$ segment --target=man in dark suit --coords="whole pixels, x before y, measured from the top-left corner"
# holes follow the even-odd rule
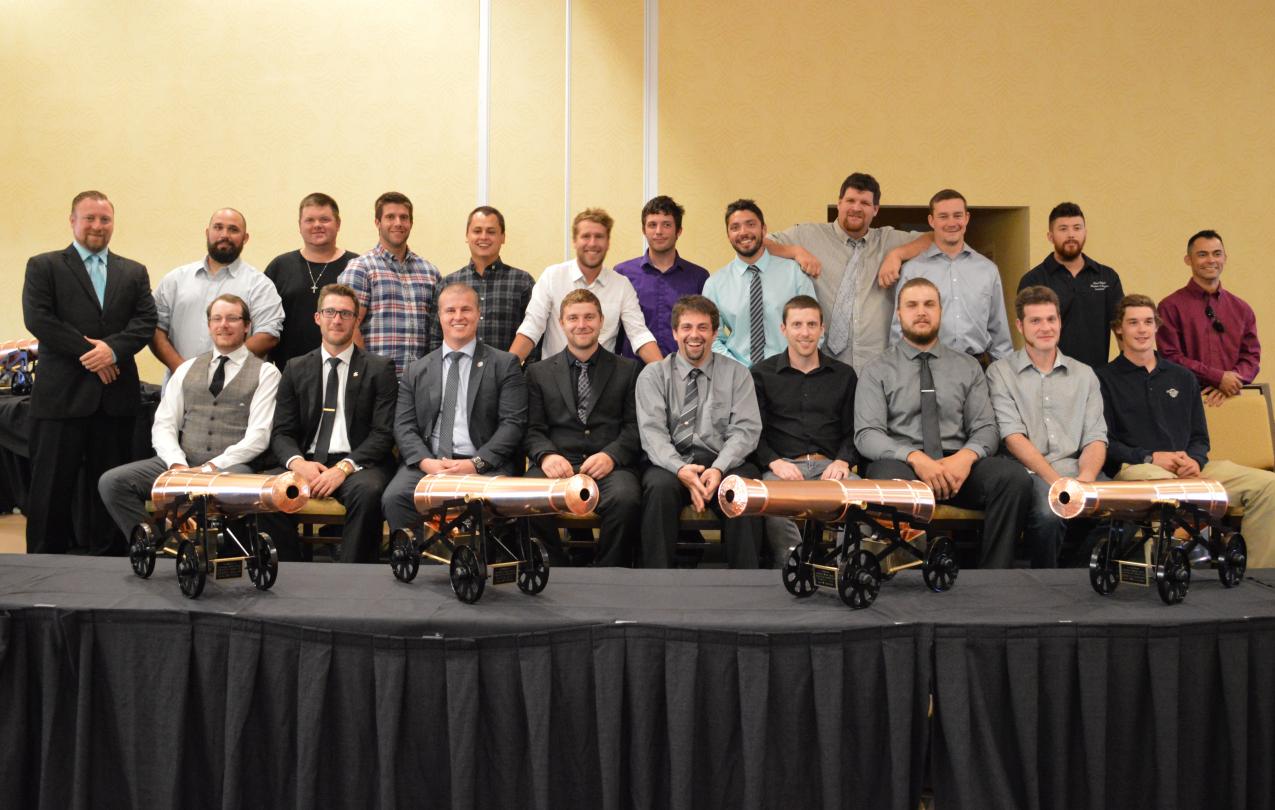
[[[527,368],[529,412],[526,451],[534,466],[525,473],[530,477],[566,478],[578,472],[591,476],[598,484],[600,497],[596,511],[602,520],[597,565],[627,565],[631,557],[628,528],[636,522],[641,502],[641,487],[636,467],[642,452],[636,419],[635,386],[640,364],[602,349],[598,341],[603,321],[601,303],[592,292],[580,288],[565,295],[559,307],[559,321],[568,343],[563,351]],[[551,547],[558,547],[551,523],[542,521],[537,527],[549,538]]]
[[[276,458],[309,483],[312,497],[332,497],[347,509],[342,535],[341,562],[375,562],[381,539],[381,496],[393,473],[393,419],[397,393],[397,380],[392,360],[363,351],[352,342],[360,308],[354,291],[345,285],[328,284],[321,291],[314,319],[321,332],[321,347],[288,361],[280,381],[270,444]],[[295,519],[277,514],[268,521],[271,533],[295,532]],[[278,546],[298,547],[296,541]]]
[[[445,287],[437,297],[443,339],[442,347],[410,363],[400,382],[394,432],[403,463],[385,491],[382,506],[391,530],[418,527],[421,523],[412,498],[416,483],[426,474],[518,474],[522,460],[521,445],[527,421],[527,389],[517,356],[479,342],[476,337],[480,315],[477,291],[458,282]]]
[[[81,471],[94,483],[108,469],[129,461],[135,416],[140,406],[140,385],[134,355],[147,344],[158,320],[145,266],[107,251],[114,227],[114,206],[101,191],[85,191],[74,197],[70,218],[74,241],[66,250],[33,256],[27,263],[23,293],[24,325],[39,342],[39,364],[30,404],[33,417],[30,439],[32,477],[26,511],[28,553],[53,553],[66,551],[72,528],[67,501]],[[94,490],[86,534],[88,549],[95,554],[124,554],[124,541]]]

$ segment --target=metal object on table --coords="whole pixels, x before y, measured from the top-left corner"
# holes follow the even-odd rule
[[[538,594],[547,586],[549,562],[541,544],[530,535],[529,517],[554,514],[586,515],[598,505],[598,486],[590,476],[579,474],[563,479],[550,479],[497,476],[440,474],[424,476],[417,484],[413,498],[415,508],[423,517],[423,524],[434,531],[427,540],[420,532],[397,529],[390,538],[390,565],[397,580],[410,583],[418,573],[421,557],[448,565],[450,583],[457,598],[466,603],[476,603],[482,596],[489,574],[493,585],[515,582],[525,594]]]
[[[903,569],[921,567],[925,585],[937,593],[951,589],[960,571],[950,537],[932,536],[913,527],[911,523],[928,523],[934,514],[935,496],[929,486],[920,481],[851,479],[843,480],[761,480],[729,475],[718,488],[718,502],[726,517],[771,516],[805,520],[801,542],[789,549],[782,571],[782,581],[791,594],[804,598],[822,586],[836,589],[843,602],[855,610],[870,606],[878,596],[881,583]],[[840,539],[829,544],[824,541],[825,531],[839,529]]]
[[[1222,525],[1230,501],[1223,485],[1212,479],[1167,479],[1140,481],[1083,482],[1073,478],[1061,478],[1051,486],[1048,495],[1051,510],[1063,519],[1098,518],[1107,520],[1106,533],[1091,552],[1090,584],[1099,595],[1111,595],[1121,582],[1144,587],[1155,586],[1165,604],[1181,603],[1190,588],[1192,555],[1201,550],[1207,551],[1209,562],[1217,568],[1221,583],[1228,588],[1241,584],[1247,563],[1247,545],[1242,535]]]
[[[290,471],[276,475],[225,473],[199,468],[161,472],[152,487],[152,500],[157,516],[156,526],[146,522],[133,529],[129,549],[130,562],[136,575],[146,579],[153,571],[157,554],[175,557],[179,585],[184,595],[194,599],[202,593],[209,573],[217,580],[242,577],[245,571],[256,588],[267,591],[276,581],[278,572],[278,553],[269,534],[258,530],[256,515],[268,512],[295,513],[307,503],[311,492],[307,483]]]
[[[34,381],[38,355],[38,342],[34,337],[0,342],[0,393],[16,395],[25,395],[31,393]]]

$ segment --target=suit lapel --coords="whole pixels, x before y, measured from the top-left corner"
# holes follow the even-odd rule
[[[592,394],[590,400],[586,418],[590,418],[610,379],[615,370],[616,364],[614,355],[600,346],[596,355],[596,361],[594,367],[594,377],[590,380]]]
[[[114,253],[109,253],[107,261],[107,276],[103,299],[103,310],[109,310],[114,302],[114,298],[120,294],[123,269],[119,259]]]
[[[347,377],[344,406],[347,437],[351,435],[355,417],[355,406],[358,400],[359,393],[366,377],[366,368],[367,362],[365,356],[356,345],[350,360],[350,367]]]
[[[423,434],[427,437],[431,434],[441,406],[443,379],[442,375],[443,351],[436,351],[429,356],[423,373],[424,393],[424,422],[421,426]]]
[[[480,342],[476,346],[470,372],[466,395],[466,411],[472,424],[474,412],[474,405],[479,387],[484,376],[487,354],[486,345]]]
[[[64,261],[70,271],[92,303],[101,311],[102,306],[92,285],[86,266],[73,245],[63,252]],[[108,283],[110,274],[108,270]]]
[[[553,370],[553,376],[557,383],[560,394],[563,400],[565,410],[574,416],[576,411],[575,404],[575,394],[571,377],[571,365],[567,358],[566,352],[557,355],[550,361],[557,365]]]

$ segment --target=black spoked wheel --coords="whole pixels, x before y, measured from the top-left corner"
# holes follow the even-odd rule
[[[156,534],[150,523],[141,523],[134,528],[130,536],[129,555],[130,563],[135,574],[142,578],[149,578],[154,570],[156,555]]]
[[[518,566],[517,581],[518,587],[525,593],[533,595],[538,594],[545,589],[549,576],[549,566],[546,555],[539,541],[532,539],[528,545],[529,553],[528,559]]]
[[[1180,547],[1174,547],[1169,549],[1155,570],[1157,588],[1163,601],[1170,605],[1180,603],[1185,597],[1190,587],[1191,570],[1189,560],[1184,550]]]
[[[954,544],[949,536],[937,536],[930,543],[922,569],[923,579],[927,587],[934,592],[943,592],[952,588],[959,574],[959,564],[955,556]]]
[[[195,543],[189,540],[182,540],[178,547],[176,562],[176,568],[179,585],[182,592],[188,598],[197,598],[203,591],[206,580],[206,573],[203,557],[199,552]]]
[[[450,563],[449,575],[452,588],[458,598],[468,604],[475,603],[481,598],[485,585],[486,576],[473,549],[467,545],[458,545],[453,553]]]
[[[278,556],[277,551],[269,535],[263,532],[258,532],[252,548],[252,556],[248,562],[248,571],[250,579],[259,590],[268,590],[276,582],[278,570]]]
[[[406,582],[413,581],[418,571],[420,563],[420,554],[416,547],[414,538],[411,532],[403,529],[398,529],[393,532],[390,539],[390,564],[393,574],[399,581]]]
[[[1106,596],[1112,594],[1116,589],[1119,583],[1117,564],[1113,554],[1114,544],[1111,539],[1105,539],[1098,542],[1091,554],[1089,565],[1089,576],[1092,588],[1100,595]]]
[[[846,605],[854,609],[868,608],[875,600],[880,591],[881,571],[877,558],[868,550],[858,549],[843,559],[839,567],[837,577],[837,587],[839,596]]]
[[[1228,588],[1235,587],[1241,583],[1247,567],[1247,549],[1246,542],[1242,535],[1237,532],[1231,535],[1218,559],[1218,572],[1221,583]]]
[[[799,543],[790,547],[781,571],[782,581],[789,593],[798,597],[805,597],[813,594],[818,587],[814,581],[812,572],[808,564],[809,560],[802,556],[803,544]]]

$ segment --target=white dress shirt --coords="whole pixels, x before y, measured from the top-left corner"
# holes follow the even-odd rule
[[[575,259],[547,267],[535,284],[525,316],[517,331],[534,343],[544,337],[541,356],[546,358],[562,351],[566,346],[566,339],[559,322],[559,306],[566,294],[575,289],[587,289],[595,294],[601,303],[604,320],[599,338],[601,345],[609,351],[615,352],[618,332],[622,322],[631,347],[635,350],[656,339],[646,325],[636,292],[628,278],[604,266],[592,284],[587,283]]]
[[[330,437],[328,450],[329,454],[348,454],[351,450],[345,415],[346,391],[351,359],[355,345],[351,343],[346,349],[335,355],[330,354],[325,347],[321,347],[321,377],[319,390],[321,400],[326,394],[329,376],[333,372],[329,361],[333,356],[340,359],[336,372],[338,376],[338,391],[335,416]],[[317,448],[318,432],[316,431],[315,439],[308,446],[307,453],[313,456]],[[284,467],[290,469],[291,462],[304,456],[296,455],[284,461]]]

